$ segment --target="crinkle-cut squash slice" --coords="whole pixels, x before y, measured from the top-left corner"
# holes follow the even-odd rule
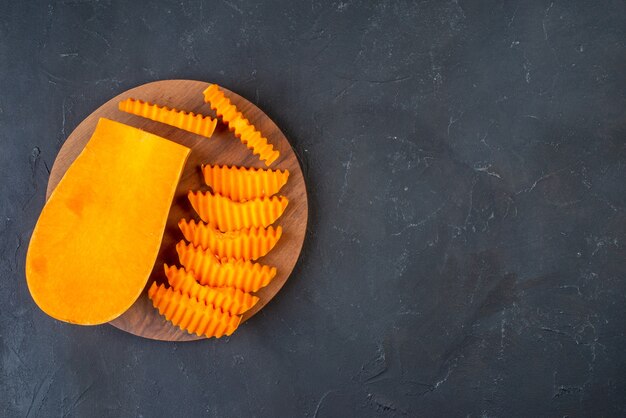
[[[240,316],[225,313],[198,300],[172,288],[167,288],[164,284],[159,285],[152,283],[148,293],[149,298],[151,299],[154,307],[169,321],[180,329],[199,336],[214,337],[219,338],[225,335],[231,335],[237,328],[241,320]]]
[[[282,226],[275,227],[261,228],[255,227],[234,231],[224,233],[213,227],[203,222],[188,221],[181,219],[178,224],[186,240],[190,242],[195,246],[199,246],[213,253],[219,258],[230,258],[246,260],[254,260],[265,255],[276,245],[282,234]]]
[[[174,266],[167,266],[165,263],[164,268],[166,276],[171,287],[189,296],[197,299],[224,312],[234,315],[242,314],[251,308],[258,302],[259,298],[235,288],[228,289],[225,291],[221,288],[216,288],[200,284],[196,280],[193,275],[182,268],[178,268]]]
[[[195,247],[191,244],[186,244],[181,240],[176,247],[179,258],[180,264],[196,278],[201,284],[214,287],[230,287],[239,289],[245,292],[256,292],[261,288],[269,284],[276,274],[276,268],[248,261],[229,259],[224,259],[220,260],[208,251],[204,251],[199,247]]]
[[[230,101],[219,88],[216,84],[211,84],[204,92],[204,99],[223,121],[248,148],[269,166],[278,158],[280,154],[268,141],[244,116]]]
[[[149,277],[158,253],[171,204],[189,149],[168,140],[127,125],[101,118],[90,140],[62,178],[45,205],[32,235],[26,260],[26,275],[28,287],[35,302],[45,313],[59,320],[82,325],[94,325],[111,321],[126,311],[140,295]]]
[[[203,165],[202,170],[205,183],[216,193],[229,198],[235,201],[244,201],[262,197],[270,197],[277,193],[287,182],[289,175],[289,170],[283,170],[259,169],[233,166]]]
[[[211,137],[217,124],[217,120],[203,115],[158,105],[131,98],[121,101],[118,105],[119,110],[172,126],[190,132],[206,137]]]
[[[265,228],[274,223],[283,213],[288,203],[288,199],[283,196],[279,196],[260,198],[244,202],[235,202],[228,198],[220,195],[208,192],[197,192],[189,191],[188,198],[192,206],[203,221],[223,232],[240,230],[241,229],[255,227],[261,227]]]

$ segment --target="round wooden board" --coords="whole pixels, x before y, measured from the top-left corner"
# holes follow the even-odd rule
[[[173,127],[119,111],[118,102],[130,97],[179,109],[216,117],[208,104],[204,104],[202,92],[210,83],[190,80],[163,80],[142,85],[129,90],[111,99],[82,121],[66,140],[59,153],[51,170],[47,191],[48,198],[69,166],[82,150],[91,136],[100,117],[112,119],[150,132],[191,148],[191,152],[178,186],[168,218],[160,250],[151,276],[143,293],[128,311],[110,323],[121,330],[146,338],[170,341],[190,341],[204,338],[186,333],[165,320],[153,307],[147,296],[147,289],[153,281],[164,282],[163,263],[179,265],[174,245],[183,238],[177,224],[181,218],[198,219],[187,199],[187,191],[192,190],[210,190],[203,182],[200,168],[201,164],[222,164],[262,168],[268,168],[220,122],[211,138],[202,137]],[[278,292],[288,279],[298,259],[305,236],[308,213],[306,187],[298,159],[285,136],[271,119],[252,103],[227,89],[222,89],[232,102],[280,153],[279,159],[272,164],[271,169],[288,169],[290,173],[288,182],[279,192],[290,199],[286,211],[275,224],[283,226],[283,235],[273,250],[258,262],[277,267],[277,275],[268,286],[257,292],[260,302],[242,317],[244,322],[265,306]]]

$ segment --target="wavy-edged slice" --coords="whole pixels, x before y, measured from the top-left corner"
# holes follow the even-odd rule
[[[265,228],[274,223],[283,213],[288,203],[288,199],[283,196],[279,196],[260,198],[244,202],[236,202],[226,197],[216,194],[208,192],[197,192],[189,191],[188,198],[194,209],[203,221],[223,232],[240,230],[241,229],[255,227],[261,227]]]
[[[163,106],[131,98],[129,98],[120,102],[118,106],[119,110],[159,122],[209,138],[213,133],[217,124],[217,120],[205,115],[197,114]]]
[[[235,315],[242,314],[252,308],[259,300],[259,298],[235,288],[216,288],[200,284],[196,280],[194,276],[183,268],[178,268],[174,266],[168,266],[164,263],[164,268],[167,279],[171,287],[210,306],[210,305],[223,311]]]
[[[191,244],[187,244],[181,240],[176,247],[180,263],[187,271],[191,272],[198,282],[204,285],[215,287],[229,287],[239,289],[245,292],[256,292],[261,288],[269,284],[276,274],[276,268],[248,261],[230,259],[228,260],[224,259],[220,260],[208,251],[203,250],[199,247],[195,247]]]
[[[275,150],[265,137],[258,131],[230,101],[219,88],[216,84],[212,84],[203,92],[205,102],[209,103],[211,107],[223,121],[248,148],[269,166],[280,156],[279,151]]]
[[[215,228],[205,223],[201,222],[196,223],[194,220],[188,221],[181,218],[178,225],[186,240],[190,242],[195,246],[200,246],[203,250],[208,250],[220,258],[230,258],[246,260],[254,260],[267,254],[276,244],[282,235],[282,226],[263,228],[251,228],[228,232],[222,232]]]
[[[154,306],[168,321],[191,334],[195,334],[199,336],[214,337],[219,338],[225,335],[231,335],[237,328],[241,320],[240,316],[225,313],[179,291],[161,284],[152,283],[148,293],[149,298],[152,300]]]
[[[203,165],[202,170],[205,183],[216,193],[236,201],[244,201],[262,197],[270,197],[277,193],[287,182],[289,175],[289,170],[282,170],[261,169],[231,166],[207,165]]]

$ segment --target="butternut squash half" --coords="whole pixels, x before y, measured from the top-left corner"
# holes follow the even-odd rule
[[[26,259],[26,275],[28,287],[35,302],[45,313],[59,320],[82,325],[94,325],[111,321],[127,310],[135,301],[144,289],[158,253],[169,211],[178,182],[190,150],[171,141],[124,124],[101,118],[89,142],[67,171],[45,205],[33,232]]]

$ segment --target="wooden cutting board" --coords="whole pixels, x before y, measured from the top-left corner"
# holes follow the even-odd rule
[[[165,80],[145,84],[126,91],[108,101],[83,120],[67,139],[60,151],[51,170],[47,191],[48,198],[72,162],[76,158],[90,138],[100,117],[104,117],[136,127],[163,137],[191,148],[191,152],[176,192],[165,230],[160,251],[146,289],[130,309],[110,324],[122,330],[146,338],[170,341],[190,341],[204,338],[186,333],[165,320],[153,307],[147,296],[147,289],[153,281],[166,282],[162,264],[179,265],[174,245],[183,238],[177,224],[181,218],[199,219],[187,199],[187,191],[192,190],[209,190],[203,181],[200,168],[201,164],[222,164],[262,168],[268,168],[220,122],[211,138],[202,137],[173,127],[119,111],[118,102],[130,97],[179,109],[216,117],[209,105],[204,103],[202,92],[210,83],[190,80]],[[243,321],[249,319],[267,304],[278,292],[288,279],[298,259],[305,236],[308,214],[307,196],[305,183],[299,162],[287,139],[274,122],[255,105],[233,92],[223,89],[226,95],[280,153],[279,159],[271,165],[271,169],[288,169],[290,173],[287,185],[279,192],[290,200],[284,215],[274,224],[283,226],[283,235],[273,250],[257,262],[277,267],[277,275],[269,285],[257,292],[261,302],[243,316]],[[234,334],[236,339],[237,332],[245,332],[245,326]]]

